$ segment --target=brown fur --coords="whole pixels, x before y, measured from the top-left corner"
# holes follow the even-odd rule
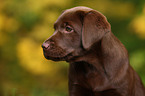
[[[84,7],[74,7],[76,8],[69,9],[63,12],[57,20],[54,25],[55,31],[53,35],[44,42],[42,46],[44,51],[44,56],[49,59],[56,61],[60,61],[64,60],[70,63],[69,72],[69,96],[145,96],[145,90],[143,85],[139,77],[129,64],[128,53],[126,49],[122,43],[113,35],[111,31],[111,27],[106,18],[103,14],[90,8]],[[68,30],[67,26],[71,26]]]

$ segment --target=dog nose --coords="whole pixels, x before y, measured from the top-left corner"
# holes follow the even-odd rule
[[[42,45],[42,48],[46,49],[50,47],[50,44],[44,42]]]

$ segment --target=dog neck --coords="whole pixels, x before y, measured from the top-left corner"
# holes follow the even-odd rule
[[[73,58],[73,62],[87,62],[87,63],[92,65],[99,71],[103,73],[108,77],[106,78],[117,80],[117,81],[121,79],[124,76],[125,76],[127,70],[129,65],[128,56],[127,51],[121,42],[110,32],[111,33],[108,33],[98,42],[93,45],[92,49],[91,49],[88,51],[83,55],[74,59]],[[111,71],[115,69],[117,71]],[[122,73],[121,74],[121,75],[118,74]],[[119,48],[119,52],[118,50]],[[122,74],[122,77],[121,76]],[[118,77],[119,76],[121,77]]]
[[[127,50],[125,48],[119,40],[115,40],[118,39],[114,36],[110,36],[114,34],[110,33],[112,34],[108,34],[101,39],[103,40],[101,40],[94,45],[90,51],[86,52],[83,56],[79,57],[77,57],[73,62],[69,62],[71,63],[70,66],[69,74],[73,74],[74,76],[69,77],[74,83],[79,84],[83,86],[87,86],[88,82],[90,86],[94,90],[100,91],[110,89],[108,88],[112,88],[116,87],[114,85],[116,84],[120,84],[120,83],[123,79],[124,76],[126,76],[128,68],[129,68],[128,55],[123,52]],[[101,83],[97,83],[97,82],[92,84],[91,82],[92,82],[97,79],[98,81],[98,77]],[[120,48],[120,49],[119,53],[116,48]],[[112,42],[117,44],[109,44],[107,43],[111,43]],[[78,82],[82,80],[86,80],[82,82]],[[117,46],[112,46],[115,45]],[[76,77],[78,78],[73,78]],[[102,86],[104,87],[99,87]],[[111,83],[112,85],[110,85]],[[71,73],[72,72],[74,73]]]

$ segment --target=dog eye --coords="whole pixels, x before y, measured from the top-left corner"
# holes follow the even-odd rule
[[[70,26],[66,26],[65,29],[65,31],[69,32],[73,32],[73,28]]]

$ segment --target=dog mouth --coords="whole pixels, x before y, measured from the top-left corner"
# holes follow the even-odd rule
[[[56,55],[47,54],[47,52],[43,51],[44,57],[49,60],[58,61],[68,61],[73,57],[72,54],[73,53],[69,53],[65,55],[62,55],[58,56],[60,55],[54,56]]]

